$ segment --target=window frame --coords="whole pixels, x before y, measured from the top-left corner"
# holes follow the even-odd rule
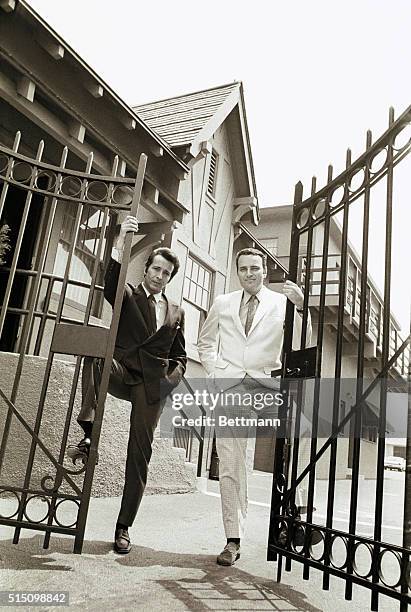
[[[213,290],[214,276],[213,272],[197,258],[189,252],[187,255],[183,284],[182,296],[183,304],[187,303],[194,308],[200,313],[198,328],[196,333],[197,337],[196,341],[192,342],[193,346],[197,346],[198,335],[205,320],[210,307],[211,299]],[[207,290],[204,286],[205,273],[208,273],[208,285]],[[197,266],[196,278],[194,281],[192,274],[194,266]],[[198,289],[201,288],[201,298],[197,301]],[[191,294],[193,284],[195,287],[195,296]],[[207,294],[205,306],[203,300],[204,296],[204,292]],[[200,285],[199,278],[202,273],[202,280]]]

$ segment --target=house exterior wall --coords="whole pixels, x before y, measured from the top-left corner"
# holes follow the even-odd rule
[[[67,169],[85,170],[88,153],[94,151],[92,172],[109,175],[115,156],[119,157],[119,174],[134,175],[140,152],[148,153],[147,175],[139,217],[140,222],[175,220],[177,227],[174,232],[167,233],[161,243],[174,249],[180,257],[181,270],[167,289],[167,296],[185,307],[188,362],[187,377],[203,377],[204,373],[198,358],[196,335],[215,296],[230,289],[234,238],[233,213],[235,198],[248,196],[250,173],[249,151],[240,149],[249,145],[243,141],[244,117],[241,109],[233,110],[201,147],[201,153],[190,162],[190,174],[185,174],[184,164],[171,150],[161,147],[105,84],[91,83],[98,76],[88,74],[78,58],[71,56],[72,51],[64,47],[64,41],[50,40],[60,53],[59,60],[44,51],[36,36],[27,35],[32,27],[31,16],[23,11],[13,25],[16,30],[11,33],[9,15],[1,21],[2,44],[12,46],[18,29],[23,41],[18,49],[13,48],[14,58],[0,76],[0,89],[3,95],[0,117],[0,141],[11,147],[16,129],[24,128],[19,151],[34,158],[40,138],[45,141],[44,160],[58,166],[63,146],[68,146]],[[58,203],[45,269],[48,273],[61,275],[64,268],[65,254],[61,238],[64,227],[65,203]],[[191,259],[210,274],[209,298],[207,304],[202,303],[200,309],[187,294],[187,271]],[[82,321],[84,314],[84,301],[80,291],[70,288],[62,316]],[[139,252],[130,263],[127,279],[134,284],[142,280],[145,261],[154,244]],[[17,90],[22,66],[33,80],[33,100],[24,99]],[[94,312],[89,323],[109,326],[111,318],[111,307],[102,302],[101,312]],[[47,357],[55,324],[51,320],[46,325],[40,356]],[[211,194],[208,189],[212,154],[217,154],[216,184]],[[56,312],[59,293],[57,285],[50,301],[50,311]],[[42,285],[39,304],[45,299],[46,287]],[[40,32],[43,26],[37,22],[33,27]],[[34,334],[29,350],[34,351]],[[53,88],[43,86],[53,80]],[[255,195],[253,186],[249,195]],[[73,361],[69,355],[64,360]]]
[[[99,462],[96,468],[93,483],[92,495],[97,497],[118,496],[122,494],[127,445],[126,431],[128,426],[130,409],[129,403],[107,395],[105,411],[99,446]],[[58,459],[70,394],[71,383],[74,373],[74,364],[67,360],[55,359],[53,362],[39,435],[42,442],[55,459]],[[147,486],[147,493],[181,493],[195,491],[195,474],[191,466],[185,465],[177,451],[172,448],[172,440],[157,438],[154,441],[152,462]],[[30,427],[34,427],[47,359],[41,357],[27,356],[24,362],[20,387],[15,404],[20,413]],[[21,486],[25,474],[32,438],[17,419],[13,418],[2,472],[3,482],[13,486]],[[18,362],[18,354],[0,352],[1,387],[6,396],[10,395]],[[35,457],[31,482],[32,486],[41,490],[41,479],[47,474],[53,475],[55,468],[44,452],[38,447]],[[77,444],[79,427],[74,420],[71,424],[68,435],[68,444]],[[0,413],[0,430],[2,432],[7,411],[5,404],[1,400]],[[80,407],[80,391],[78,388],[72,413],[77,414]],[[84,472],[78,476],[73,476],[75,483],[81,488]],[[62,490],[67,493],[74,493],[69,484],[63,484]],[[70,461],[66,456],[65,464],[68,469],[74,469]]]
[[[230,280],[230,266],[234,231],[232,225],[233,203],[235,196],[235,181],[232,169],[234,161],[230,146],[227,122],[223,122],[208,143],[208,152],[195,158],[190,164],[191,170],[189,177],[181,182],[178,198],[186,208],[191,209],[191,215],[185,215],[182,222],[172,234],[171,247],[179,256],[182,271],[174,278],[167,291],[168,295],[184,307],[186,315],[186,347],[188,358],[186,377],[189,383],[203,384],[205,373],[199,359],[196,341],[203,322],[216,296],[226,291]],[[208,305],[201,309],[187,294],[187,280],[189,260],[191,258],[210,273],[210,288]],[[218,158],[214,195],[210,194],[207,189],[209,180],[211,152],[216,151]],[[205,431],[204,468],[209,469],[212,447],[213,431],[208,426]],[[160,427],[170,427],[170,408],[166,407],[160,422]],[[197,417],[201,414],[197,407],[185,409],[188,417]],[[195,451],[192,460],[196,459]]]
[[[167,289],[168,297],[186,308],[186,321],[188,361],[187,377],[204,378],[204,372],[199,361],[193,327],[197,324],[197,331],[216,295],[226,291],[229,285],[233,236],[232,215],[236,191],[235,178],[232,167],[235,162],[230,146],[229,124],[225,121],[209,140],[207,149],[192,162],[189,175],[178,182],[178,188],[172,195],[188,212],[184,214],[163,203],[156,206],[144,190],[138,220],[143,223],[175,219],[177,227],[174,232],[166,234],[161,243],[150,245],[131,260],[126,278],[135,285],[142,280],[145,262],[153,246],[170,246],[178,254],[181,266],[180,271]],[[209,301],[202,307],[200,320],[193,319],[193,305],[184,293],[185,274],[189,256],[210,273]],[[35,118],[30,122],[18,106],[10,104],[9,114],[13,119],[12,124],[18,125],[21,120],[28,128],[28,134],[22,138],[25,154],[34,158],[37,138],[44,138],[47,144],[45,151],[51,151],[47,161],[58,165],[62,144],[37,125]],[[62,247],[61,237],[63,231],[66,202],[58,202],[45,267],[46,273],[64,275],[66,247]],[[62,316],[81,321],[84,317],[84,308],[87,297],[84,292],[69,288]],[[101,312],[90,317],[90,324],[109,326],[111,319],[111,307],[102,300]],[[46,358],[50,348],[54,327],[54,321],[47,321],[39,355]],[[213,150],[218,155],[215,189],[212,194],[207,191],[209,178],[211,154]],[[78,156],[78,150],[70,148],[67,168],[84,169],[84,164]],[[171,175],[173,171],[165,165],[162,177],[165,189],[177,184]],[[56,312],[59,298],[59,288],[56,284],[50,300],[49,312]],[[34,351],[36,334],[39,324],[37,319],[28,353]],[[3,142],[10,146],[11,137],[3,125]],[[40,290],[39,305],[43,303],[46,293],[45,282]],[[99,160],[103,153],[98,151],[99,141],[93,141]],[[76,278],[75,271],[77,256],[75,252],[74,259],[74,273],[72,268],[71,277]],[[66,355],[63,360],[73,363],[76,358]],[[121,212],[116,222],[120,223],[125,214]],[[52,112],[59,113],[58,109],[54,104]],[[72,144],[67,137],[67,146]],[[208,438],[205,446],[210,446]],[[161,192],[161,182],[158,186]]]
[[[180,256],[182,273],[173,281],[172,291],[175,299],[182,303],[183,307],[190,301],[184,294],[184,272],[190,255],[211,273],[212,279],[208,307],[202,309],[205,314],[216,296],[225,292],[230,274],[229,264],[233,239],[232,215],[235,186],[232,168],[233,159],[230,149],[227,125],[223,123],[209,142],[209,152],[196,158],[191,164],[191,172],[189,177],[181,183],[178,197],[184,205],[192,211],[190,215],[186,215],[178,228],[173,233],[171,246]],[[207,190],[212,149],[218,154],[215,194],[211,195]],[[196,341],[187,340],[187,350],[189,358],[188,377],[192,369],[192,363],[199,363]]]

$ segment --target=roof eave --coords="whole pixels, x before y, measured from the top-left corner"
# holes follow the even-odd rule
[[[193,158],[196,158],[202,149],[202,143],[210,139],[239,101],[239,91],[241,84],[239,82],[238,87],[233,91],[230,94],[218,109],[197,134],[195,138],[191,143],[190,152]]]
[[[152,138],[163,150],[179,167],[184,173],[189,171],[187,166],[172,150],[166,141],[162,138],[143,121],[111,88],[54,30],[25,0],[19,0],[16,10],[25,11],[27,17],[33,20],[36,24],[40,24],[42,28],[58,42],[74,59],[85,72],[100,85],[104,88],[105,94],[109,96],[114,102]]]

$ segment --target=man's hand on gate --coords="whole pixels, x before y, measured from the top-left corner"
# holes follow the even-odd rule
[[[132,232],[137,233],[139,227],[138,222],[136,217],[129,215],[127,215],[120,227],[120,232],[117,240],[116,247],[118,250],[122,251],[124,247],[125,236],[128,232]]]
[[[297,284],[287,279],[284,284],[282,289],[282,293],[298,308],[302,308],[304,301],[304,297],[303,293]]]

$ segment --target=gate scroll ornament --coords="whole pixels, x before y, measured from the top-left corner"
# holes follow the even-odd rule
[[[107,238],[113,231],[115,214],[125,210],[136,217],[142,192],[147,156],[141,154],[135,179],[117,176],[119,158],[115,158],[110,177],[92,174],[93,154],[89,155],[84,172],[65,169],[69,149],[64,148],[59,167],[42,162],[44,143],[40,142],[35,160],[19,153],[20,133],[17,133],[12,150],[0,145],[0,219],[10,190],[23,195],[22,215],[10,266],[1,270],[7,277],[0,315],[0,336],[4,329],[7,315],[19,316],[22,322],[18,348],[17,366],[11,392],[7,394],[0,379],[0,403],[4,424],[0,447],[0,497],[6,502],[16,500],[16,508],[4,514],[0,508],[0,523],[14,528],[13,543],[18,543],[22,528],[44,532],[44,548],[48,547],[52,532],[74,536],[74,552],[81,553],[106,397],[110,370],[131,248],[132,235],[127,235],[110,329],[90,324],[94,297],[104,289],[98,283],[101,263],[109,245]],[[69,432],[83,356],[99,357],[104,361],[93,430],[93,437],[88,460],[78,467],[68,467],[66,455]],[[40,431],[53,361],[56,354],[74,355],[76,359],[73,380],[58,453],[54,455],[42,438]],[[34,354],[38,354],[46,323],[49,319],[55,321],[54,331],[48,356],[34,423],[30,423],[25,417],[24,406],[19,405],[18,396],[24,363],[36,334]],[[75,281],[70,274],[79,234],[88,230],[81,227],[83,211],[91,206],[99,211],[99,223],[95,243],[95,256],[90,272],[90,282]],[[75,209],[71,242],[68,246],[66,266],[63,277],[46,272],[46,262],[57,210],[69,205]],[[13,418],[19,422],[31,439],[23,483],[16,486],[9,484],[2,475],[7,447],[14,442],[9,436]],[[34,195],[43,198],[43,227],[34,268],[27,270],[18,269],[18,261]],[[71,319],[63,312],[69,286],[87,291],[87,301],[82,321]],[[19,275],[31,281],[24,308],[15,308],[11,303],[13,284]],[[51,471],[43,476],[39,486],[32,486],[33,464],[38,449],[50,460]],[[33,518],[30,514],[30,503],[32,499],[46,502],[44,516]],[[69,524],[63,523],[59,509],[66,503],[74,504],[75,514]],[[55,282],[61,285],[56,313],[48,311]],[[38,305],[43,280],[48,283],[42,310]]]
[[[301,355],[304,351],[311,286],[319,284],[317,343],[316,354],[313,376],[314,390],[311,445],[309,462],[299,475],[299,443],[298,436],[303,394],[303,380],[295,380],[295,434],[293,440],[287,432],[276,441],[268,549],[268,560],[278,560],[277,581],[281,580],[283,558],[286,570],[290,572],[292,560],[303,563],[303,579],[309,579],[311,567],[323,573],[323,588],[328,590],[331,574],[345,580],[345,599],[352,599],[353,583],[371,589],[371,610],[378,610],[380,594],[400,601],[400,611],[404,612],[410,602],[411,512],[411,402],[408,400],[408,429],[405,486],[403,546],[390,544],[382,540],[382,516],[384,493],[384,465],[388,377],[395,367],[404,388],[410,390],[409,348],[410,336],[401,341],[395,334],[395,347],[390,337],[391,325],[391,283],[394,168],[411,152],[411,106],[395,121],[394,110],[390,109],[388,130],[373,144],[371,132],[367,131],[366,150],[357,160],[351,161],[351,151],[347,150],[346,169],[333,179],[333,167],[329,166],[327,184],[318,191],[314,176],[310,196],[304,200],[302,183],[296,185],[293,210],[289,278],[297,283],[300,277],[305,290]],[[367,386],[364,379],[364,354],[366,334],[369,330],[370,305],[367,301],[369,230],[372,188],[382,179],[386,180],[384,297],[382,307],[382,323],[378,332],[382,338],[379,371],[374,380]],[[348,226],[350,205],[361,197],[363,202],[362,252],[361,257],[361,285],[354,298],[354,309],[359,295],[358,334],[358,348],[356,358],[356,386],[354,403],[344,418],[339,423],[339,408],[341,391],[344,312],[347,306]],[[339,212],[342,217],[338,307],[336,315],[335,356],[331,436],[318,448],[320,386],[325,320],[327,283],[334,282],[327,279],[330,239],[330,219]],[[357,533],[358,500],[362,409],[367,398],[378,384],[380,388],[373,537],[365,537]],[[334,519],[338,436],[348,422],[353,426],[351,488],[348,531],[336,530],[333,524]],[[292,410],[289,375],[299,357],[292,349],[293,304],[287,304],[281,383],[286,399],[281,416],[286,421]],[[329,452],[327,504],[325,526],[313,521],[316,469],[319,459],[325,456]],[[295,502],[297,488],[304,479],[308,480],[308,495],[306,521],[302,520]],[[322,279],[314,283],[313,234],[318,227],[323,233],[321,264],[314,272]],[[356,562],[360,554],[369,556],[369,566],[365,572]],[[338,561],[335,552],[338,547],[344,551],[342,560]],[[386,575],[387,563],[395,577]],[[305,242],[299,240],[304,234]]]

